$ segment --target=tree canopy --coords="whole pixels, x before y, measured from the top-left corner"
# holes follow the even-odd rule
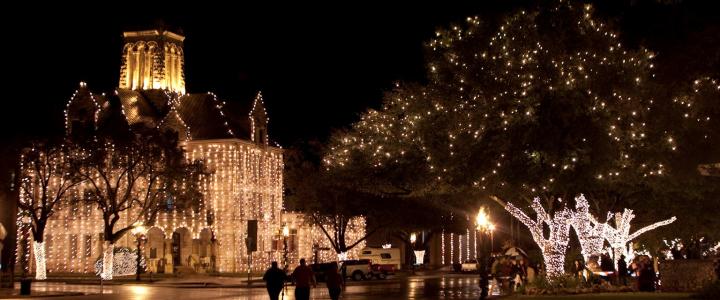
[[[529,204],[534,196],[540,196],[550,211],[563,206],[558,199],[569,200],[582,193],[588,197],[596,213],[641,207],[654,213],[654,219],[669,216],[664,204],[682,199],[708,198],[706,192],[685,196],[688,180],[712,189],[697,173],[679,172],[683,168],[697,169],[691,157],[708,157],[711,150],[689,140],[697,141],[711,127],[699,121],[717,108],[707,99],[690,112],[678,109],[679,98],[699,100],[700,90],[693,96],[684,96],[688,90],[656,81],[655,53],[642,47],[628,48],[623,45],[617,29],[594,16],[592,6],[561,0],[554,5],[510,15],[498,24],[488,24],[478,17],[468,17],[465,22],[436,32],[436,37],[426,44],[428,83],[401,83],[385,95],[381,109],[367,111],[350,129],[334,134],[323,162],[330,173],[337,174],[364,167],[367,177],[355,183],[359,189],[411,197],[460,193],[476,196],[463,199],[480,199],[487,196],[504,201]],[[718,88],[712,79],[704,79],[706,93]],[[468,205],[464,202],[447,204],[460,207]]]

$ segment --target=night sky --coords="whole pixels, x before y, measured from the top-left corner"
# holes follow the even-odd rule
[[[180,28],[185,36],[185,70],[187,91],[195,94],[213,90],[222,100],[250,102],[257,91],[262,90],[270,118],[270,138],[286,148],[297,141],[313,139],[324,140],[333,129],[348,126],[367,108],[378,106],[382,95],[396,81],[424,81],[423,43],[433,36],[435,29],[462,22],[466,16],[477,15],[491,21],[519,8],[528,8],[529,1],[468,1],[440,6],[425,4],[378,4],[335,6],[325,4],[313,6],[275,4],[263,6],[238,4],[234,7],[213,5],[203,8],[182,5],[171,9],[157,7],[145,8],[138,3],[126,2],[116,7],[30,7],[6,11],[3,21],[5,62],[4,75],[12,78],[3,85],[6,92],[0,118],[2,122],[2,142],[63,131],[62,110],[80,81],[85,81],[95,93],[111,92],[118,84],[122,31],[149,29],[161,26],[171,29]],[[717,31],[719,22],[716,4],[702,3],[714,1],[605,1],[596,8],[600,14],[620,24],[622,37],[630,44],[643,44],[658,52],[660,59],[672,60],[683,56],[686,46],[710,44],[703,36]],[[709,53],[719,53],[717,47]]]

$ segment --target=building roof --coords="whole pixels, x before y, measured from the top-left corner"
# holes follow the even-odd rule
[[[115,93],[106,95],[94,95],[94,99],[98,108],[96,123],[97,130],[108,133],[125,131],[140,127],[173,129],[179,133],[181,138],[195,140],[225,139],[234,138],[251,141],[250,126],[250,112],[252,103],[232,103],[227,106],[212,93],[179,94],[157,89],[142,90],[117,89]],[[73,98],[69,107],[90,106],[90,92],[83,86]],[[83,110],[83,116],[74,116],[76,109],[69,109],[68,118],[88,118],[92,115]]]

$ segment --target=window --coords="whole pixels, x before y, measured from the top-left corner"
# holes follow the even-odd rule
[[[207,257],[208,255],[207,250],[208,246],[207,242],[201,240],[200,247],[200,257]]]
[[[390,259],[392,258],[391,254],[387,253],[381,253],[381,258],[384,259]]]
[[[85,257],[91,257],[92,255],[92,236],[90,235],[85,235],[84,239],[84,243]]]
[[[298,238],[297,233],[298,235],[297,229],[291,229],[290,232],[290,236],[288,242],[288,251],[293,252],[294,252],[297,250],[298,246]]]
[[[166,208],[168,211],[172,211],[174,208],[174,198],[171,196],[170,196],[166,198]]]
[[[365,250],[367,251],[362,251],[363,256],[364,255],[368,255],[372,254],[372,251],[371,251]]]
[[[78,256],[79,249],[78,248],[78,236],[75,234],[71,234],[73,235],[70,235],[69,245],[70,251],[70,258],[77,258]]]
[[[83,205],[84,216],[87,218],[89,218],[91,216],[93,207],[90,205]]]
[[[80,216],[81,214],[79,202],[75,199],[74,199],[70,201],[70,215],[71,215],[73,219],[77,219],[77,216]]]

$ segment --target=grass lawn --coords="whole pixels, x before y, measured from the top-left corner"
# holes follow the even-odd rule
[[[561,300],[584,299],[601,300],[603,299],[612,300],[616,299],[621,300],[628,299],[632,300],[671,299],[691,299],[689,293],[648,293],[635,292],[631,293],[608,293],[586,294],[575,295],[553,296],[528,296],[522,295],[506,297],[501,299],[524,299]]]

